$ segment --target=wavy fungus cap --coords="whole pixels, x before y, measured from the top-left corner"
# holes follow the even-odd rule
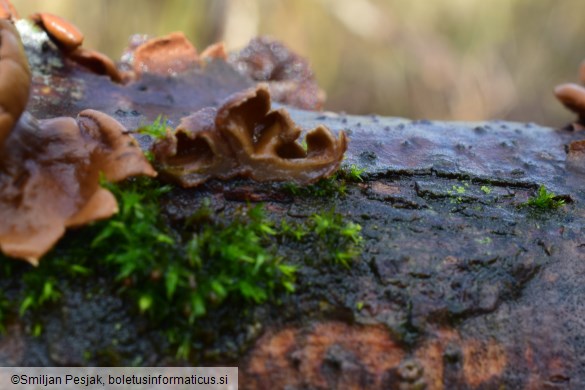
[[[199,61],[199,57],[195,48],[188,40],[182,32],[175,32],[165,36],[151,39],[140,45],[135,49],[133,63],[134,70],[137,75],[144,73],[156,73],[166,75],[182,72],[195,66]]]
[[[182,32],[174,32],[167,35],[153,38],[143,35],[135,35],[131,37],[129,44],[122,57],[122,67],[130,70],[126,76],[126,82],[141,78],[145,74],[152,74],[162,76],[176,76],[205,66],[206,62],[217,59],[225,61],[227,57],[226,47],[223,42],[212,43],[199,54],[197,50]]]
[[[573,124],[573,129],[582,129],[585,125],[585,87],[583,86],[585,83],[585,60],[580,64],[579,71],[579,77],[581,84],[571,83],[567,83],[556,86],[554,90],[555,95],[564,106],[578,115],[577,122]]]
[[[25,108],[28,100],[30,88],[30,73],[27,60],[18,33],[12,23],[7,20],[0,20],[0,157],[2,153],[1,146]]]
[[[307,60],[290,50],[285,44],[268,37],[258,37],[251,40],[247,46],[240,51],[229,56],[228,61],[241,73],[247,75],[256,81],[267,83],[273,100],[302,109],[317,110],[322,109],[326,96],[325,92],[320,89]]]
[[[561,102],[564,106],[578,115],[578,121],[583,124],[585,117],[585,87],[577,84],[572,83],[568,83],[557,86],[554,91],[556,96]]]
[[[111,193],[100,186],[100,174],[110,181],[118,181],[134,175],[156,176],[155,172],[146,160],[137,144],[117,121],[103,113],[86,109],[76,118],[59,118],[37,121],[27,113],[22,116],[7,141],[5,151],[0,162],[0,247],[5,254],[37,264],[40,257],[48,251],[64,233],[66,227],[83,225],[97,220],[107,218],[117,212],[117,202]]]
[[[308,132],[306,136],[306,150],[298,142],[301,132],[284,109],[271,110],[270,94],[266,86],[259,86],[230,96],[219,109],[206,108],[184,119],[174,133],[168,133],[165,139],[155,142],[153,149],[155,157],[160,164],[162,173],[186,187],[197,186],[212,177],[225,179],[237,176],[248,177],[258,181],[292,181],[302,184],[308,184],[331,175],[338,169],[347,146],[347,138],[342,131],[337,139],[325,126],[320,126]]]
[[[104,54],[93,50],[86,49],[81,47],[84,39],[83,33],[74,25],[68,21],[58,16],[47,13],[36,13],[30,16],[31,20],[44,30],[51,39],[69,59],[82,66],[89,69],[95,73],[109,76],[111,80],[118,83],[122,82],[122,76],[115,64],[111,59]]]
[[[583,130],[585,127],[585,86],[573,83],[568,83],[557,86],[554,90],[556,96],[564,106],[579,116],[576,122],[571,125],[574,130]],[[566,163],[569,168],[576,171],[585,172],[585,141],[573,141],[567,145],[566,149],[567,153]],[[585,60],[580,64],[579,72],[579,76],[581,83],[585,83]]]
[[[82,45],[84,37],[80,30],[74,25],[61,17],[48,13],[35,13],[29,17],[32,20],[44,30],[45,30],[57,45],[67,52],[73,51]]]
[[[99,185],[100,175],[104,175],[107,180],[118,181],[133,175],[156,175],[137,144],[125,131],[122,125],[104,113],[86,109],[76,118],[58,118],[38,121],[24,110],[27,103],[30,85],[30,75],[26,59],[18,34],[10,22],[0,19],[0,248],[6,255],[22,259],[36,265],[40,257],[48,251],[64,233],[66,227],[80,225],[108,217],[117,211],[117,202],[110,192]]]
[[[193,187],[213,177],[227,179],[239,173],[237,163],[229,146],[215,129],[215,117],[217,112],[216,108],[205,108],[189,116],[183,118],[173,134],[168,133],[165,139],[154,144],[153,151],[158,161],[164,168],[161,172],[161,176],[176,182],[184,187]]]

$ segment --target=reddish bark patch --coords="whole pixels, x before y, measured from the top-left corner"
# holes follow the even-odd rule
[[[399,365],[404,355],[402,349],[389,337],[389,333],[382,326],[351,326],[338,322],[320,323],[303,330],[289,328],[273,333],[268,333],[259,339],[251,353],[245,369],[240,371],[241,385],[245,388],[265,389],[292,386],[309,387],[321,389],[335,388],[352,389],[360,389],[364,388],[375,389],[381,388],[384,374]]]

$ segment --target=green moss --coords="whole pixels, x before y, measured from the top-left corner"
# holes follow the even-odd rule
[[[467,189],[463,186],[459,186],[453,185],[452,188],[452,190],[456,192],[458,194],[465,194],[466,190]]]
[[[137,132],[141,134],[146,134],[156,139],[161,139],[166,136],[167,122],[167,118],[159,114],[156,119],[150,124],[144,125],[137,129]]]
[[[366,169],[357,167],[355,164],[348,166],[344,166],[339,170],[338,174],[339,178],[351,182],[363,182],[364,180],[362,176]]]
[[[43,275],[37,272],[30,272],[24,275],[25,287],[25,293],[24,298],[20,304],[19,311],[19,315],[22,316],[30,309],[35,309],[41,307],[43,304],[51,302],[52,303],[56,302],[60,299],[62,294],[57,287],[57,282],[54,276],[51,276],[43,278]],[[41,278],[44,280],[36,280]]]
[[[280,234],[287,237],[291,238],[296,241],[300,241],[310,233],[304,224],[293,223],[289,223],[286,219],[282,219],[280,226]]]
[[[125,279],[141,277],[144,272],[150,273],[155,271],[161,263],[165,263],[175,247],[175,241],[168,229],[160,217],[160,212],[158,202],[159,197],[171,190],[171,186],[161,186],[153,180],[144,178],[130,180],[120,185],[106,185],[113,192],[119,202],[119,211],[114,217],[107,221],[99,224],[98,232],[92,240],[91,249],[96,253],[100,253],[102,262],[116,269],[116,279],[120,281]],[[126,280],[127,285],[133,280]]]
[[[344,180],[338,180],[337,173],[331,177],[320,179],[317,183],[305,186],[300,186],[295,183],[286,183],[283,187],[286,191],[295,196],[308,197],[326,197],[345,196],[347,190],[347,186]]]
[[[240,211],[231,222],[216,222],[200,225],[187,246],[187,254],[190,262],[203,277],[199,278],[200,300],[209,299],[214,302],[220,302],[231,294],[236,294],[248,301],[259,303],[266,301],[275,291],[282,288],[290,292],[294,291],[295,267],[283,263],[270,248],[271,237],[276,233],[271,222],[266,219],[261,204],[257,206]],[[204,307],[192,306],[194,315],[204,314]]]
[[[11,309],[11,303],[5,295],[4,291],[0,291],[0,334],[5,332],[5,323],[10,313]],[[1,261],[1,257],[0,255],[0,259]]]
[[[524,205],[535,208],[541,210],[549,210],[556,209],[565,205],[565,201],[557,197],[553,192],[549,192],[544,185],[541,185],[536,193],[533,197],[530,197]]]
[[[324,178],[313,184],[305,186],[300,186],[294,183],[287,183],[284,185],[284,189],[293,195],[307,197],[326,197],[345,196],[347,192],[348,183],[352,183],[363,182],[364,180],[362,176],[365,171],[365,168],[358,168],[354,163],[350,166],[343,166],[338,171],[328,178]]]
[[[24,262],[2,259],[4,280],[19,280],[18,297],[10,301],[0,299],[0,321],[10,314],[25,316],[31,321],[30,333],[38,336],[42,331],[42,321],[40,315],[46,306],[56,304],[67,292],[67,286],[97,275],[109,279],[121,295],[134,304],[135,311],[149,318],[152,327],[164,331],[180,356],[187,357],[194,342],[193,326],[196,321],[227,301],[242,307],[275,300],[280,294],[294,292],[297,266],[287,264],[279,254],[278,245],[285,239],[291,239],[303,246],[308,245],[306,253],[315,261],[348,267],[361,252],[361,227],[332,211],[313,215],[297,223],[283,221],[276,225],[266,216],[262,205],[242,207],[230,215],[216,215],[206,202],[175,231],[161,213],[160,206],[171,187],[161,185],[153,179],[143,178],[130,180],[118,185],[104,183],[115,195],[119,203],[119,213],[110,219],[69,233],[60,245],[43,259],[37,268],[31,267]]]
[[[37,268],[30,268],[24,263],[6,259],[5,265],[9,273],[16,268],[28,268],[19,276],[23,281],[22,298],[12,303],[13,308],[0,306],[0,320],[10,311],[23,315],[32,315],[48,304],[57,302],[65,292],[58,287],[74,279],[91,275],[95,270],[116,280],[120,294],[135,302],[137,312],[149,317],[154,325],[167,333],[169,340],[177,345],[179,353],[187,357],[190,347],[191,327],[197,319],[227,299],[255,304],[264,302],[281,292],[293,292],[296,268],[286,264],[275,255],[276,251],[271,244],[271,238],[275,233],[273,225],[265,216],[261,206],[241,209],[229,223],[223,218],[211,218],[211,212],[204,206],[188,221],[190,236],[186,238],[171,230],[160,214],[159,199],[171,189],[151,179],[133,179],[119,185],[105,184],[117,197],[120,211],[111,219],[83,229],[83,242],[77,242],[74,237],[68,237],[71,245],[53,252],[45,257]],[[43,326],[38,321],[30,331],[39,335]],[[92,245],[86,246],[89,238]]]
[[[361,252],[361,245],[363,240],[361,234],[361,225],[351,222],[345,222],[343,215],[330,211],[325,213],[315,214],[310,217],[309,226],[315,233],[319,239],[316,243],[320,248],[325,260],[348,267],[351,261],[359,256]]]
[[[307,219],[300,222],[289,222],[282,220],[277,235],[283,240],[290,239],[297,242],[311,243],[306,251],[312,264],[319,263],[338,265],[349,267],[352,261],[356,259],[360,256],[362,249],[363,238],[361,234],[361,226],[353,222],[347,220],[343,215],[332,210],[327,212],[313,214]]]
[[[169,189],[165,187],[160,187],[151,180],[144,183],[110,187],[120,201],[120,213],[105,224],[93,241],[92,249],[103,254],[102,260],[110,266],[121,286],[121,292],[136,302],[137,310],[164,328],[171,341],[179,345],[178,353],[184,356],[188,355],[191,335],[188,330],[198,318],[203,316],[213,307],[220,305],[227,299],[252,303],[262,303],[273,297],[280,291],[294,291],[295,268],[282,262],[270,248],[269,240],[274,231],[271,224],[264,216],[261,206],[243,209],[228,223],[222,218],[213,218],[209,209],[204,206],[189,219],[185,231],[190,233],[190,237],[183,237],[168,230],[168,226],[161,218],[157,198]]]
[[[489,237],[485,237],[483,238],[479,238],[475,239],[476,242],[483,245],[487,245],[491,243],[492,241],[493,240]]]
[[[60,301],[65,292],[63,290],[63,281],[73,280],[90,275],[94,272],[88,265],[86,242],[80,242],[77,234],[71,234],[70,239],[72,246],[64,252],[61,248],[57,248],[44,257],[38,267],[32,267],[26,262],[9,259],[0,254],[0,274],[4,280],[14,287],[18,286],[18,293],[12,294],[9,300],[4,293],[0,292],[0,329],[3,329],[5,321],[8,317],[16,315],[29,318],[32,324],[28,329],[30,334],[34,336],[39,336],[43,329],[41,320],[39,315],[42,310]]]

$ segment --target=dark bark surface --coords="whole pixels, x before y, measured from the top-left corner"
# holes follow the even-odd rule
[[[348,272],[321,273],[306,269],[310,282],[306,288],[302,283],[293,305],[297,313],[292,324],[284,323],[271,327],[247,355],[246,378],[253,378],[254,386],[265,387],[274,382],[321,388],[396,388],[425,383],[428,388],[548,388],[581,388],[585,379],[580,357],[583,350],[579,297],[584,292],[580,278],[585,258],[581,207],[583,196],[581,174],[565,167],[564,144],[579,134],[542,128],[534,125],[497,122],[477,124],[409,122],[380,118],[357,118],[297,113],[309,126],[316,117],[335,128],[348,127],[352,135],[347,161],[369,168],[369,180],[336,203],[336,207],[363,225],[366,244],[362,259]],[[541,183],[554,190],[569,202],[562,209],[540,212],[521,206]],[[308,311],[316,302],[326,302],[327,310]],[[357,302],[364,303],[360,311],[356,306]],[[291,209],[299,208],[297,199]]]
[[[290,109],[292,118],[306,130],[323,123],[336,132],[346,130],[350,138],[346,162],[366,169],[364,182],[351,184],[345,197],[293,196],[278,185],[238,180],[227,182],[213,181],[192,190],[175,189],[163,199],[164,212],[171,224],[186,219],[207,197],[215,210],[227,214],[249,201],[263,201],[272,219],[302,220],[315,212],[332,208],[363,227],[364,251],[348,268],[309,262],[303,257],[312,243],[282,244],[277,252],[300,267],[295,293],[280,296],[281,303],[246,307],[223,305],[196,325],[198,349],[191,364],[240,366],[240,388],[338,389],[408,389],[581,388],[585,387],[585,319],[583,315],[585,261],[584,178],[579,165],[567,166],[565,145],[584,136],[576,132],[508,122],[450,123],[310,112]],[[142,365],[177,364],[159,333],[116,293],[117,289],[106,277],[67,285],[61,301],[43,312],[44,331],[40,337],[29,336],[32,318],[14,319],[0,340],[0,362],[9,365]],[[108,79],[73,68],[37,67],[29,110],[39,118],[76,114],[83,108],[101,109],[133,129],[163,113],[176,125],[178,118],[207,105],[216,105],[229,94],[253,84],[224,63],[215,62],[182,78],[151,78],[129,86],[113,85]],[[539,211],[522,205],[542,184],[567,202],[560,209]],[[17,281],[5,281],[14,295],[21,287]]]

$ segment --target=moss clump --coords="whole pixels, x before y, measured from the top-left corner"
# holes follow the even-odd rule
[[[305,186],[300,186],[295,183],[285,183],[283,186],[284,190],[294,196],[309,197],[328,197],[345,196],[347,189],[345,182],[337,180],[337,176],[336,174],[331,177],[320,179],[317,183]]]
[[[184,237],[170,228],[160,211],[160,198],[171,189],[151,179],[133,179],[119,185],[106,184],[118,199],[120,212],[111,219],[68,234],[67,245],[63,244],[41,261],[39,268],[31,268],[24,263],[2,258],[4,265],[4,278],[19,278],[22,286],[18,299],[3,305],[0,299],[0,320],[10,313],[32,316],[48,304],[56,302],[67,292],[61,289],[69,281],[96,274],[113,279],[121,294],[135,303],[137,311],[150,318],[153,326],[164,331],[183,357],[189,354],[191,326],[211,308],[219,305],[226,299],[251,303],[263,303],[282,291],[293,291],[296,268],[283,263],[270,245],[270,237],[274,233],[260,206],[241,210],[231,222],[212,220],[191,221],[190,237]],[[42,328],[38,321],[31,333],[39,335]],[[204,207],[198,214],[207,213]]]
[[[309,225],[319,239],[317,245],[322,247],[322,252],[327,260],[334,263],[349,267],[350,261],[356,258],[361,252],[362,237],[360,225],[352,222],[345,222],[343,216],[333,211],[321,214],[315,214],[310,217]]]
[[[138,310],[149,317],[161,327],[165,328],[170,340],[179,345],[178,353],[185,358],[190,352],[190,327],[212,307],[220,305],[227,299],[252,303],[262,303],[273,297],[280,291],[292,291],[294,287],[295,268],[282,262],[269,247],[269,236],[274,233],[270,224],[264,217],[261,206],[241,210],[230,223],[212,217],[210,212],[205,206],[190,219],[186,230],[191,236],[172,232],[161,217],[157,198],[169,189],[155,185],[151,179],[145,184],[131,183],[121,187],[110,187],[120,201],[120,213],[105,224],[93,241],[92,248],[103,254],[102,261],[109,265],[121,285],[121,291],[136,302]]]
[[[310,197],[342,197],[346,195],[348,186],[348,183],[352,183],[363,182],[364,180],[362,176],[365,171],[365,168],[358,168],[354,163],[350,166],[343,167],[330,177],[328,178],[320,179],[317,183],[306,186],[300,186],[294,183],[287,183],[284,185],[284,189],[291,194],[295,196]]]
[[[296,241],[306,241],[311,243],[311,259],[317,259],[327,263],[349,267],[351,261],[359,257],[361,253],[363,238],[361,234],[361,226],[351,221],[346,221],[343,215],[331,210],[327,212],[314,214],[301,223],[290,223],[282,220],[279,234],[284,237],[292,239]]]
[[[486,194],[487,195],[489,195],[492,191],[493,190],[489,187],[484,185],[485,186],[481,186],[480,190]]]
[[[315,214],[299,223],[275,223],[266,216],[262,205],[241,207],[230,215],[216,215],[205,203],[176,230],[162,214],[160,205],[171,188],[160,184],[153,179],[141,178],[115,185],[104,183],[115,194],[121,211],[112,218],[69,233],[66,239],[34,268],[22,262],[3,259],[4,281],[15,280],[11,288],[18,291],[12,302],[0,299],[0,321],[8,315],[27,316],[32,323],[31,334],[40,335],[43,323],[39,319],[44,307],[58,302],[66,293],[67,285],[97,275],[111,281],[121,295],[134,304],[135,311],[149,318],[151,327],[164,332],[180,357],[188,357],[195,342],[193,325],[201,318],[227,301],[240,307],[262,303],[277,298],[280,294],[293,292],[297,267],[284,262],[277,245],[285,238],[308,244],[306,253],[314,260],[349,267],[351,260],[359,256],[361,249],[361,226],[345,221],[342,215],[331,212]]]
[[[0,333],[4,333],[6,329],[5,328],[5,322],[11,310],[11,304],[7,297],[5,296],[4,292],[0,291]],[[0,261],[2,258],[0,254],[0,256]]]
[[[296,267],[283,263],[281,258],[275,255],[275,248],[271,247],[272,236],[276,234],[272,222],[266,218],[261,204],[250,208],[238,210],[233,220],[227,222],[219,220],[196,224],[194,233],[187,245],[187,259],[196,271],[200,298],[193,298],[199,301],[211,296],[213,302],[220,302],[231,294],[235,294],[249,301],[261,303],[267,300],[275,290],[282,288],[290,292],[294,291],[294,282]],[[176,286],[187,285],[189,281],[185,274],[181,277],[181,273],[173,270],[173,288],[169,291],[174,291]],[[194,315],[204,314],[203,307],[195,307]]]
[[[119,211],[114,217],[107,221],[99,224],[98,232],[92,240],[91,247],[94,254],[100,253],[100,261],[116,269],[116,280],[125,280],[127,285],[133,285],[133,279],[146,270],[150,273],[162,266],[169,260],[169,254],[173,252],[176,243],[160,216],[158,198],[171,190],[171,186],[161,186],[152,179],[141,178],[131,180],[119,185],[105,184],[115,195],[119,204]]]
[[[339,170],[338,174],[339,178],[345,180],[349,182],[363,182],[364,180],[362,176],[366,169],[364,168],[359,168],[357,165],[353,164],[352,165],[343,167]]]
[[[535,208],[541,210],[550,210],[559,208],[565,205],[565,200],[558,198],[557,195],[552,192],[549,192],[544,185],[541,185],[535,195],[535,196],[529,198],[525,204],[527,206]]]
[[[144,125],[137,129],[137,132],[141,134],[145,134],[155,139],[161,139],[166,136],[167,124],[167,118],[162,116],[163,115],[158,115],[156,119],[150,124]]]

